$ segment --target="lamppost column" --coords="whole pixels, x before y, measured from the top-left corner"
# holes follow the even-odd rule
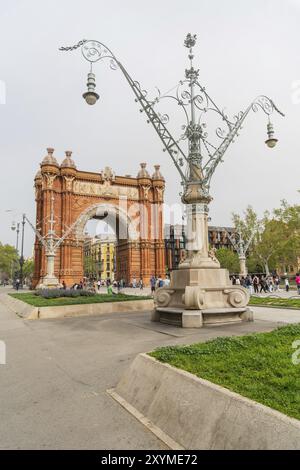
[[[21,248],[20,267],[20,283],[22,287],[23,285],[23,274],[24,256],[24,238],[25,220],[25,214],[23,214],[22,221],[22,231]]]
[[[248,273],[246,265],[246,257],[245,255],[241,255],[239,256],[240,270],[240,276],[244,277],[247,276]]]
[[[17,229],[16,234],[17,232],[16,245],[16,250],[18,254],[19,239],[20,227],[20,223],[17,223]]]

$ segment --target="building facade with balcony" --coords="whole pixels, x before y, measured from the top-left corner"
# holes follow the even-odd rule
[[[116,244],[116,238],[112,235],[99,235],[95,237],[89,237],[87,236],[84,242],[84,274],[87,279],[96,280],[100,279],[105,282],[109,279],[112,283],[115,279],[116,265],[116,252],[115,248]]]

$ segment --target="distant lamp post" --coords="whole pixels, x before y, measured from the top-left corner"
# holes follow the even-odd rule
[[[11,230],[14,231],[16,231],[16,250],[18,254],[19,235],[20,231],[20,223],[15,223],[17,222],[13,221],[11,226]]]
[[[22,228],[21,249],[21,255],[19,259],[20,269],[20,287],[24,286],[23,285],[23,275],[24,255],[24,232],[26,220],[25,222],[26,217],[23,213],[21,225],[22,223]],[[11,230],[16,232],[16,244],[15,248],[16,248],[17,255],[19,255],[19,251],[18,247],[19,243],[20,223],[19,222],[17,223],[13,221],[11,226]],[[16,273],[13,275],[16,276]]]
[[[229,239],[232,244],[234,249],[238,255],[239,259],[240,267],[240,273],[239,273],[241,277],[245,277],[248,275],[248,271],[246,263],[246,256],[255,235],[257,228],[255,227],[252,231],[248,239],[249,240],[245,240],[242,234],[241,229],[238,229],[237,232],[231,235],[224,227],[224,231],[226,232]]]
[[[171,91],[162,94],[159,89],[157,96],[151,99],[138,82],[133,80],[123,65],[106,45],[96,40],[83,40],[71,47],[61,47],[60,51],[71,51],[81,48],[82,55],[90,64],[90,72],[88,78],[88,90],[83,96],[89,105],[95,104],[99,97],[95,91],[95,77],[93,73],[93,64],[101,60],[108,61],[111,68],[122,72],[135,96],[135,101],[139,103],[141,112],[147,114],[147,122],[153,126],[180,175],[183,189],[181,194],[182,202],[186,205],[187,223],[186,241],[187,245],[187,253],[178,270],[172,272],[170,287],[159,289],[155,296],[156,309],[152,319],[187,327],[192,325],[200,327],[207,322],[220,322],[220,316],[224,315],[224,321],[240,321],[247,308],[249,293],[241,287],[231,285],[227,270],[222,270],[213,250],[209,250],[208,235],[208,208],[211,201],[210,189],[212,177],[228,149],[238,135],[247,117],[252,111],[256,112],[262,110],[268,117],[275,112],[284,116],[271,99],[264,95],[256,97],[245,110],[236,113],[231,119],[223,108],[218,106],[199,81],[199,70],[193,67],[194,54],[193,49],[196,43],[196,35],[188,34],[183,44],[188,50],[189,66],[185,71],[185,75]],[[185,123],[182,127],[182,134],[175,139],[168,129],[169,115],[160,112],[156,109],[163,99],[169,99],[183,111]],[[272,124],[269,119],[267,146],[272,149],[277,143]],[[208,128],[213,124],[215,128],[215,138]],[[191,315],[192,310],[196,311]]]
[[[45,251],[46,261],[46,274],[43,278],[41,282],[37,287],[40,288],[58,288],[62,286],[59,281],[55,275],[55,258],[57,250],[68,236],[71,233],[75,230],[77,226],[81,221],[82,215],[65,231],[61,237],[57,236],[55,229],[54,204],[54,196],[52,195],[50,202],[50,212],[49,227],[48,231],[44,237],[42,236],[40,232],[30,221],[25,215],[23,216],[29,224]]]

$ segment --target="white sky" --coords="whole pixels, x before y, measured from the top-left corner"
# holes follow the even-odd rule
[[[263,113],[250,115],[238,140],[227,152],[224,164],[217,169],[211,190],[214,199],[210,213],[213,225],[230,225],[232,211],[242,212],[249,203],[259,212],[276,207],[284,197],[291,203],[298,203],[300,142],[299,137],[300,93],[300,65],[299,43],[300,0],[190,0],[186,3],[178,0],[119,0],[82,2],[77,0],[0,0],[0,94],[6,86],[6,104],[0,104],[0,152],[1,164],[0,185],[1,189],[0,208],[1,222],[0,241],[14,244],[15,236],[10,229],[11,220],[24,212],[34,221],[35,215],[33,179],[48,146],[54,146],[57,160],[62,161],[65,150],[72,150],[78,169],[99,171],[109,164],[117,174],[137,174],[139,163],[146,161],[151,172],[154,164],[160,163],[167,182],[166,202],[173,204],[179,201],[179,177],[155,132],[145,121],[130,89],[120,71],[112,71],[105,63],[95,65],[99,103],[94,107],[87,107],[81,96],[85,89],[88,64],[81,56],[80,51],[69,53],[57,52],[60,45],[73,45],[83,38],[100,40],[109,46],[134,78],[151,93],[156,86],[166,91],[183,78],[188,63],[183,41],[187,32],[198,34],[195,64],[200,70],[200,81],[221,108],[225,107],[230,116],[243,109],[259,94],[268,94],[286,114],[285,120],[278,115],[273,119],[277,136],[280,140],[278,147],[272,151],[266,148],[266,119]],[[26,232],[26,255],[30,255],[33,236],[28,226]],[[174,123],[179,126],[181,119],[180,110],[174,107]],[[15,214],[4,212],[8,209],[15,209]]]

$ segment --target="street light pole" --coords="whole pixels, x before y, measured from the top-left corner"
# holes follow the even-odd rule
[[[24,232],[25,228],[26,218],[25,214],[23,214],[22,219],[22,230],[21,247],[20,266],[20,283],[21,289],[23,286],[23,275],[24,257]]]
[[[17,227],[16,234],[17,234],[16,241],[16,250],[18,254],[19,237],[20,229],[20,223],[17,223]]]
[[[194,56],[193,50],[197,40],[196,35],[187,34],[183,45],[188,49],[189,67],[185,72],[185,76],[175,88],[175,93],[169,92],[162,94],[158,89],[158,95],[151,100],[138,82],[133,80],[123,65],[105,44],[94,40],[83,40],[74,46],[60,48],[61,51],[71,51],[81,48],[82,55],[90,63],[90,70],[88,74],[88,88],[83,97],[89,105],[93,105],[100,99],[96,91],[96,78],[93,72],[93,64],[101,60],[108,60],[111,68],[122,72],[135,96],[135,100],[141,107],[140,112],[147,114],[147,122],[153,126],[180,175],[183,188],[181,195],[182,201],[186,206],[187,224],[186,240],[187,254],[177,270],[172,273],[170,288],[159,289],[156,296],[157,309],[153,318],[158,319],[163,315],[163,322],[169,322],[166,318],[168,313],[179,315],[178,323],[184,326],[195,324],[200,326],[206,321],[201,312],[208,310],[216,313],[215,320],[219,322],[216,311],[222,309],[229,319],[232,308],[237,313],[238,306],[246,309],[249,298],[247,291],[241,287],[231,286],[227,270],[221,270],[220,265],[213,252],[209,251],[208,236],[208,219],[209,205],[212,200],[210,189],[212,177],[223,158],[227,150],[234,141],[251,111],[256,112],[261,110],[268,116],[266,145],[270,148],[274,148],[278,141],[275,137],[274,127],[269,117],[275,112],[284,116],[271,99],[264,95],[256,97],[245,110],[237,113],[233,118],[229,118],[223,109],[218,106],[199,81],[199,70],[195,69],[193,64]],[[156,109],[163,99],[169,99],[178,104],[184,114],[185,122],[182,135],[175,139],[169,131],[167,126],[170,119],[168,115],[159,113]],[[213,116],[220,121],[215,130],[217,141],[212,140],[212,135],[207,132],[207,120],[208,116]],[[200,314],[193,317],[185,311],[197,310]],[[169,306],[174,307],[174,312],[170,310]],[[184,143],[188,144],[186,149]]]
[[[17,224],[13,221],[11,226],[11,230],[14,231],[16,230],[16,244],[15,246],[17,257],[19,257],[18,247],[19,241],[20,225],[19,221]],[[12,280],[13,282],[16,275],[16,264],[14,260],[12,263]]]
[[[41,283],[36,287],[41,288],[58,288],[62,286],[59,281],[55,275],[55,259],[56,253],[58,249],[64,241],[72,232],[76,230],[78,225],[81,224],[85,213],[81,214],[77,220],[65,231],[61,237],[57,237],[55,230],[54,205],[54,196],[52,195],[51,199],[51,203],[49,225],[49,229],[44,238],[40,233],[40,232],[31,222],[24,213],[24,220],[26,220],[34,232],[37,238],[45,250],[46,260],[46,274],[43,279]]]
[[[248,274],[248,271],[246,263],[246,255],[252,242],[256,232],[257,232],[257,227],[254,227],[247,241],[244,238],[241,229],[239,228],[236,234],[230,234],[224,227],[224,231],[226,232],[229,239],[238,255],[239,259],[240,267],[240,276],[245,278]]]

